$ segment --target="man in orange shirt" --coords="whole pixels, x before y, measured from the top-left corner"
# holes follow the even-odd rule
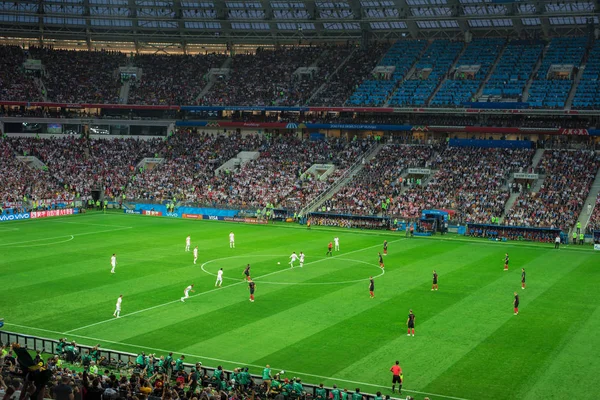
[[[394,394],[395,390],[395,386],[397,382],[399,386],[399,394],[401,394],[402,384],[402,370],[400,366],[399,365],[399,361],[396,361],[394,365],[390,368],[390,370],[393,374],[392,387],[392,391]]]

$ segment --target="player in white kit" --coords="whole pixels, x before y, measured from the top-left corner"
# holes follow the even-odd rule
[[[116,307],[116,308],[113,314],[116,318],[119,318],[121,310],[121,306],[122,300],[123,295],[120,295],[117,300]]]
[[[235,240],[234,233],[232,232],[230,232],[229,236],[229,240],[230,248],[235,248]]]
[[[294,252],[289,256],[290,260],[289,265],[290,263],[291,268],[293,268],[293,264],[297,259],[298,261],[298,255]]]
[[[185,299],[189,298],[189,291],[194,292],[193,287],[194,285],[192,284],[184,289],[184,297],[181,298],[181,301],[184,302],[185,300]]]
[[[190,251],[191,241],[191,237],[189,234],[186,238],[186,240],[185,251],[188,252]]]
[[[339,239],[338,237],[334,237],[334,241],[335,251],[339,251]]]
[[[198,246],[196,246],[193,251],[194,261],[193,263],[196,264],[198,257]]]
[[[299,257],[300,266],[302,269],[304,262],[304,260],[305,256],[303,252],[300,252]]]
[[[112,265],[111,273],[115,273],[115,269],[117,264],[116,258],[116,254],[113,254],[111,258],[111,267]]]
[[[221,287],[223,280],[223,268],[220,268],[217,274],[217,278],[216,280],[215,287],[219,286],[220,287]]]

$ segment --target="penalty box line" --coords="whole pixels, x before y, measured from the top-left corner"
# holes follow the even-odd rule
[[[334,377],[329,377],[302,372],[290,370],[286,368],[273,367],[272,370],[284,370],[288,373],[296,375],[302,375],[316,378],[342,382],[376,388],[389,388],[389,385],[374,384],[363,382],[350,380]],[[146,351],[151,350],[157,352],[168,353],[172,350],[168,350],[115,341],[80,335],[76,334],[72,334],[72,336],[92,341],[96,343],[103,342],[128,347],[141,349]],[[172,352],[190,357],[235,365],[244,365],[257,368],[264,368],[264,365],[258,365],[245,362],[234,361],[174,351]],[[403,386],[402,391],[423,395],[454,400],[467,400],[469,399],[458,397],[406,389]],[[63,336],[69,332],[61,332],[39,328],[32,327],[11,323],[4,324],[19,328],[55,334]],[[110,349],[105,349],[102,351],[110,351]]]
[[[149,311],[167,306],[182,301],[179,299],[157,305],[136,311],[120,316],[120,318],[111,318],[87,325],[66,331],[65,334],[69,334],[77,331],[107,323],[113,321]],[[202,292],[189,296],[191,298],[201,296],[232,287],[248,283],[245,280],[240,282]],[[291,268],[286,268],[252,278],[257,281],[263,278],[291,270]],[[344,253],[338,256],[343,256],[367,250],[380,246],[382,244],[378,244]],[[331,257],[306,263],[303,265],[310,265],[314,264],[338,257],[337,255]],[[388,243],[393,243],[404,240],[406,238],[401,238]]]

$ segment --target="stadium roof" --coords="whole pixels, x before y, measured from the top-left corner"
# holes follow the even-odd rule
[[[358,40],[368,37],[379,39],[393,39],[401,37],[423,38],[442,37],[462,39],[467,31],[474,35],[517,36],[526,31],[531,35],[548,36],[588,33],[598,25],[599,2],[592,0],[573,1],[455,0],[26,0],[16,1],[0,0],[0,34],[6,43],[7,38],[29,38],[42,42],[57,40],[78,41],[89,48],[108,42],[134,43],[136,49],[147,45],[185,47],[196,44],[238,44],[243,43],[262,44]]]

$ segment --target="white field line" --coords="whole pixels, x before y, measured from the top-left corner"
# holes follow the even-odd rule
[[[87,225],[90,226],[109,227],[118,228],[131,228],[130,226],[116,225],[103,224],[99,224],[83,222],[77,222],[58,220],[52,220],[52,222],[60,223],[65,224]]]
[[[282,368],[278,367],[272,367],[273,370],[284,370],[288,373],[296,375],[302,375],[316,378],[342,382],[364,386],[388,389],[389,385],[374,384],[350,380],[334,377],[329,377],[307,373]],[[171,350],[143,346],[121,342],[102,339],[93,337],[71,334],[72,336],[89,340],[97,343],[102,342],[146,350],[151,350],[156,352],[169,353]],[[235,365],[243,365],[258,368],[264,368],[264,365],[251,364],[244,362],[227,360],[198,355],[187,353],[181,353],[172,351],[177,354],[181,354],[190,357]],[[406,389],[403,386],[402,391],[424,395],[438,397],[453,400],[469,400],[464,398]],[[12,323],[4,323],[6,325],[60,335],[66,335],[69,333],[31,327]]]
[[[11,247],[18,248],[25,248],[36,247],[54,245],[69,242],[73,240],[74,240],[74,235],[68,235],[71,236],[67,239],[53,242],[36,244],[19,245],[15,245]]]
[[[113,229],[82,233],[74,234],[68,234],[60,236],[44,238],[42,239],[31,240],[18,242],[4,243],[0,243],[0,246],[17,245],[21,244],[38,242],[56,239],[69,238],[72,236],[76,237],[88,235],[93,235],[101,233],[111,232],[123,230],[127,229],[131,229],[134,227],[122,227]]]
[[[179,300],[175,300],[136,311],[122,316],[119,318],[124,318],[172,304],[180,302],[180,298]],[[226,286],[220,287],[196,294],[188,297],[191,298],[201,296],[217,291],[247,283],[248,281],[244,280],[237,283],[234,283]],[[117,320],[117,318],[111,318],[91,324],[66,331],[65,333],[70,333],[109,322]],[[286,268],[253,278],[255,281],[273,275],[292,270],[292,268]],[[344,256],[350,254],[381,246],[381,244],[377,244],[375,245],[349,252],[343,254]],[[305,265],[315,264],[338,256],[333,256],[327,259],[322,259],[306,263]],[[389,243],[393,243],[405,239],[398,239]]]

